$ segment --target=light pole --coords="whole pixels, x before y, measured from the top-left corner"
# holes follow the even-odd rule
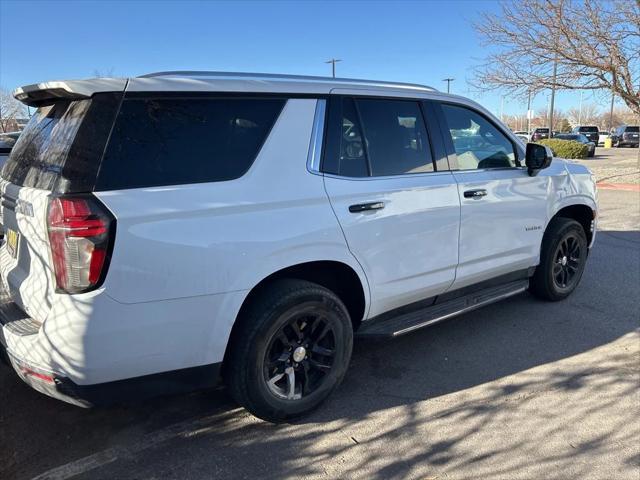
[[[614,106],[615,96],[616,78],[614,74],[613,79],[613,84],[611,102],[609,120],[609,131],[610,133],[613,125],[613,114]]]
[[[579,113],[578,124],[578,126],[582,124],[582,117],[583,99],[583,90],[581,90],[580,93]]]
[[[530,88],[528,92],[527,113],[527,135],[531,134],[531,92]]]
[[[333,58],[328,61],[324,62],[328,64],[331,63],[332,65],[332,77],[335,78],[335,67],[336,63],[343,61],[341,59],[337,59]]]
[[[443,81],[447,82],[447,93],[450,93],[450,86],[451,82],[455,80],[454,78],[446,78],[441,81]]]
[[[548,117],[549,125],[549,138],[552,138],[553,134],[553,125],[554,109],[555,95],[557,76],[557,67],[558,59],[556,54],[553,66],[553,75],[551,97],[550,101],[549,114],[549,119]]]

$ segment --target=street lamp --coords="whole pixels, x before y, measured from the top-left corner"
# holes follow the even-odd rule
[[[343,61],[341,59],[337,59],[333,58],[328,61],[324,62],[325,63],[331,63],[332,65],[332,77],[335,78],[335,67],[336,63]]]
[[[455,80],[454,78],[446,78],[441,81],[443,81],[447,82],[447,93],[450,93],[450,86],[451,82]]]

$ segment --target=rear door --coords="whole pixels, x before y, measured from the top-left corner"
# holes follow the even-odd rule
[[[366,272],[372,299],[369,317],[380,313],[440,294],[453,283],[457,261],[460,205],[454,178],[448,169],[440,132],[427,129],[423,112],[425,108],[420,102],[412,100],[339,97],[332,97],[329,103],[328,129],[322,168],[325,173],[325,187],[350,249]]]
[[[56,285],[48,234],[48,208],[51,197],[56,194],[90,192],[95,182],[101,156],[118,104],[118,94],[101,94],[85,100],[59,100],[38,109],[14,146],[7,162],[2,169],[0,183],[0,213],[5,235],[0,251],[0,279],[12,298],[26,313],[39,322],[44,322],[50,309],[56,289]]]
[[[549,186],[549,177],[545,175],[529,176],[524,165],[524,152],[492,118],[470,106],[459,104],[443,103],[440,110],[449,156],[457,183],[461,207],[459,263],[452,289],[460,288],[504,275],[520,272],[524,275],[528,268],[537,264],[546,218],[547,193]]]

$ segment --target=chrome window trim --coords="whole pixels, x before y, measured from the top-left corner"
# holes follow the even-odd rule
[[[481,172],[504,171],[508,171],[521,170],[526,171],[528,167],[524,166],[514,166],[512,167],[497,167],[493,168],[471,169],[452,169],[451,172],[467,173],[474,172]]]
[[[324,172],[323,175],[328,178],[353,181],[365,181],[388,180],[406,178],[412,178],[430,176],[437,176],[452,175],[456,170],[444,170],[440,171],[395,174],[395,175],[376,176],[356,177],[345,176]]]
[[[326,107],[326,99],[318,99],[316,104],[313,125],[310,142],[307,160],[307,169],[312,173],[321,174],[320,165],[322,154],[322,147],[324,135],[324,131]]]

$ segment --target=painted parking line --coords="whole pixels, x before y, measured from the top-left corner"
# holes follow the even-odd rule
[[[237,408],[202,418],[194,419],[178,423],[157,431],[149,433],[134,443],[110,448],[51,469],[33,478],[33,480],[65,480],[112,463],[122,458],[127,459],[134,458],[136,454],[155,447],[177,438],[190,438],[217,429],[220,424],[233,418],[240,409]]]
[[[615,190],[630,191],[635,192],[640,192],[640,184],[627,184],[609,183],[604,182],[596,184],[598,189]]]

